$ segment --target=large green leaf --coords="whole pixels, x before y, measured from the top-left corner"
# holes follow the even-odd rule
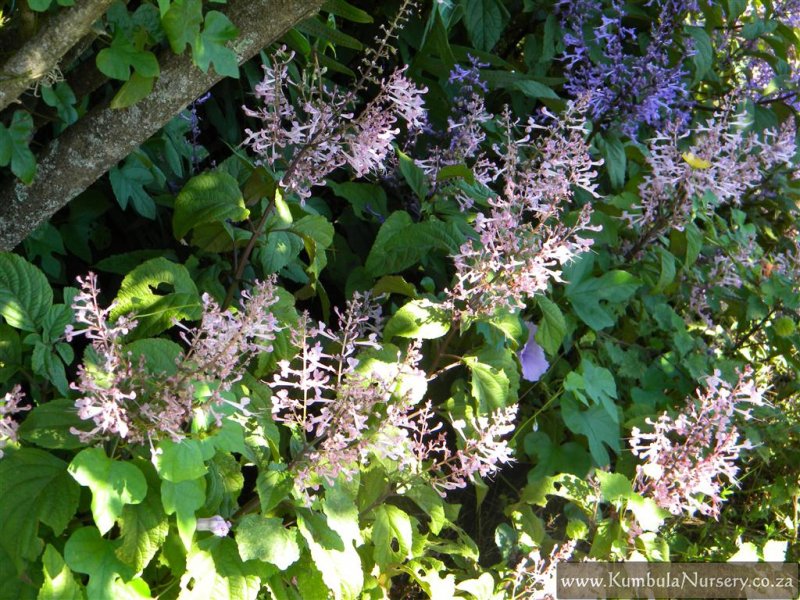
[[[139,321],[135,333],[136,337],[150,337],[171,327],[174,319],[196,319],[200,317],[201,307],[198,291],[191,276],[185,267],[163,258],[154,258],[140,265],[130,272],[123,280],[120,290],[117,295],[111,317],[115,319],[121,315],[131,314]],[[156,293],[163,286],[168,286],[166,293]]]
[[[86,590],[89,600],[99,599],[129,600],[150,598],[150,591],[146,583],[141,579],[132,579],[135,573],[132,567],[120,561],[115,552],[120,542],[105,540],[95,527],[84,527],[74,531],[65,545],[64,554],[67,565],[74,571],[90,575]]]
[[[539,323],[535,336],[535,340],[548,354],[552,355],[556,354],[564,338],[566,331],[566,323],[560,308],[554,302],[543,296],[537,296],[536,301],[542,312],[543,317]]]
[[[176,239],[181,239],[192,229],[198,225],[229,220],[236,222],[244,220],[249,213],[245,206],[243,196],[236,180],[229,174],[222,171],[215,171],[198,175],[189,180],[178,195],[175,204],[175,211],[173,217],[173,229]]]
[[[196,527],[196,517],[195,512],[204,505],[206,497],[206,478],[201,478],[174,483],[166,480],[162,481],[161,492],[162,502],[165,512],[169,515],[176,514],[179,534],[186,548],[191,548],[192,540]]]
[[[159,451],[155,458],[155,464],[162,479],[176,483],[184,481],[197,479],[203,477],[207,471],[204,459],[203,445],[195,439],[185,439],[178,442],[170,440],[163,440],[159,445]]]
[[[614,325],[616,317],[603,302],[613,303],[616,309],[621,308],[624,304],[636,291],[640,287],[641,283],[636,277],[622,270],[609,271],[600,277],[590,277],[592,261],[590,257],[582,259],[565,270],[569,283],[566,288],[566,295],[579,318],[595,330],[600,330]]]
[[[108,457],[103,449],[97,448],[88,448],[81,451],[72,461],[69,467],[69,472],[78,483],[91,489],[92,493],[92,502],[91,506],[94,519],[99,531],[103,534],[107,533],[114,525],[126,504],[139,504],[147,495],[147,482],[141,470],[132,463],[115,460]]]
[[[262,585],[258,574],[262,571],[254,562],[243,563],[237,551],[236,543],[230,538],[211,538],[194,546],[187,557],[186,572],[181,579],[181,587],[180,600],[255,600]]]
[[[481,414],[487,414],[506,405],[509,394],[510,384],[509,377],[504,371],[483,363],[479,361],[478,357],[466,356],[462,360],[471,368],[471,394],[478,402],[478,407]]]
[[[42,549],[41,541],[37,538],[39,522],[45,523],[59,536],[77,511],[80,489],[67,472],[68,464],[46,451],[25,448],[8,454],[0,462],[0,544],[14,561],[18,569],[22,570],[26,561],[33,560],[39,555]]]
[[[216,72],[221,76],[238,78],[238,61],[236,53],[225,44],[230,41],[236,39],[239,33],[238,28],[221,12],[212,10],[206,13],[202,32],[195,39],[193,45],[193,61],[203,72],[207,72],[212,63]]]
[[[24,440],[35,444],[43,448],[54,449],[72,449],[79,448],[85,445],[75,434],[71,433],[72,429],[85,429],[87,423],[78,417],[74,399],[55,399],[41,405],[34,407],[21,424],[18,431],[19,437]]]
[[[281,570],[285,570],[300,558],[300,548],[297,541],[297,529],[287,529],[280,518],[269,518],[258,515],[248,515],[241,520],[235,532],[239,554],[244,561],[251,560],[259,560],[273,564]]]
[[[308,545],[313,562],[322,575],[324,583],[333,593],[335,600],[355,600],[361,597],[361,592],[364,585],[364,578],[361,559],[354,546],[350,543],[344,544],[337,534],[328,529],[328,535],[322,535],[315,526],[313,520],[298,513],[298,529]],[[333,541],[338,539],[338,544]]]
[[[7,166],[10,162],[12,173],[27,185],[32,182],[36,172],[36,160],[28,145],[33,133],[33,121],[31,115],[27,111],[19,110],[14,112],[11,123],[8,129],[0,123],[0,166]]]
[[[137,49],[126,35],[118,30],[110,46],[101,50],[97,53],[96,62],[98,69],[105,75],[111,78],[126,81],[130,78],[131,68],[144,77],[155,77],[159,75],[159,66],[155,55],[151,51]]]
[[[478,50],[490,51],[499,40],[509,16],[508,12],[499,0],[461,0],[464,11],[464,21],[470,39]]]
[[[384,339],[388,342],[395,336],[418,339],[436,339],[446,334],[450,328],[451,324],[450,315],[443,307],[427,299],[411,300],[401,307],[387,322],[384,332]]]
[[[188,44],[193,43],[200,32],[200,28],[203,21],[202,8],[202,0],[172,0],[167,11],[162,13],[162,25],[173,52],[180,55]]]
[[[582,411],[577,401],[570,398],[562,397],[561,402],[562,414],[565,424],[573,432],[587,437],[591,455],[597,466],[604,466],[610,463],[607,447],[619,455],[620,452],[620,436],[619,425],[601,405],[593,405],[587,410]]]
[[[169,529],[169,524],[163,508],[159,492],[160,482],[154,467],[149,463],[141,459],[136,461],[136,466],[144,473],[148,485],[147,494],[143,501],[137,504],[128,504],[124,506],[119,519],[121,544],[116,548],[117,557],[126,564],[134,567],[135,572],[141,572],[149,563],[165,542]]]
[[[52,545],[48,544],[45,549],[42,559],[44,581],[36,600],[84,600],[83,588],[76,582],[74,577],[59,553]]]
[[[46,277],[39,269],[18,255],[10,253],[0,253],[0,313],[10,326],[27,331],[35,332],[52,304],[53,294]]]
[[[411,557],[411,550],[413,539],[413,528],[408,514],[393,505],[384,504],[375,509],[375,520],[372,533],[372,540],[374,547],[374,561],[384,570],[391,565],[402,564],[406,559]]]
[[[380,229],[375,242],[369,254],[365,265],[370,274],[375,277],[398,273],[417,263],[434,251],[438,250],[448,254],[455,254],[463,241],[463,237],[453,225],[434,220],[421,223],[413,223],[410,216],[405,211],[398,211],[389,216]]]

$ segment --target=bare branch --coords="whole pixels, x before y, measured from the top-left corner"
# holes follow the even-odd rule
[[[0,190],[0,250],[11,250],[39,225],[50,217],[156,132],[191,102],[200,96],[222,78],[211,69],[205,74],[195,67],[188,55],[177,56],[167,51],[159,59],[161,74],[150,95],[135,105],[125,109],[96,108],[54,140],[39,154],[37,176],[29,187],[17,181],[7,181]],[[277,39],[296,24],[318,11],[324,0],[232,0],[225,13],[240,30],[240,36],[230,45],[237,54],[240,64]]]
[[[0,69],[0,111],[18,99],[21,94],[33,84],[55,68],[64,55],[90,30],[92,26],[109,8],[114,0],[85,0],[55,16],[42,31],[22,46]]]

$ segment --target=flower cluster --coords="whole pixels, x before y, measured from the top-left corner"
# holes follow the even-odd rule
[[[417,367],[421,357],[418,346],[413,344],[402,354],[384,357],[385,349],[377,338],[376,320],[380,314],[377,305],[367,297],[356,294],[344,312],[339,314],[339,331],[334,332],[322,323],[313,326],[307,315],[302,316],[293,333],[293,343],[299,349],[295,360],[279,362],[279,371],[271,382],[273,419],[291,428],[299,438],[302,447],[293,460],[295,484],[299,490],[317,489],[322,481],[332,482],[340,475],[350,478],[374,457],[396,461],[399,471],[429,476],[435,488],[442,494],[447,490],[464,487],[473,476],[489,476],[511,460],[511,450],[501,438],[512,431],[516,406],[467,422],[457,421],[452,425],[462,439],[459,450],[451,450],[442,422],[436,419],[430,402],[420,405],[427,386],[425,374]]]
[[[564,39],[567,50],[562,59],[565,63],[568,78],[565,89],[577,97],[589,96],[589,114],[599,121],[617,121],[628,135],[634,136],[641,124],[659,128],[669,122],[688,123],[689,95],[685,79],[687,74],[681,65],[673,65],[669,55],[670,48],[674,46],[675,31],[679,29],[686,14],[698,10],[694,0],[673,0],[659,3],[660,11],[648,34],[648,42],[642,54],[630,54],[629,49],[638,45],[638,31],[622,24],[625,13],[621,0],[611,0],[610,11],[605,12],[601,0],[561,0],[558,4],[562,25],[566,32]],[[593,31],[593,37],[585,35],[585,31]]]
[[[75,296],[72,306],[76,322],[85,326],[77,331],[71,324],[65,333],[68,342],[78,335],[84,335],[91,343],[78,370],[78,379],[70,386],[82,395],[75,403],[80,418],[95,423],[90,431],[71,430],[84,441],[113,436],[135,443],[156,439],[166,435],[176,440],[183,437],[183,429],[192,417],[192,411],[198,407],[195,392],[201,384],[212,391],[203,406],[219,421],[215,407],[227,401],[222,395],[241,377],[240,365],[256,352],[271,351],[271,343],[280,327],[268,308],[277,301],[273,280],[258,284],[251,293],[243,293],[244,305],[238,313],[223,310],[208,296],[204,296],[203,318],[199,327],[192,329],[181,326],[184,331],[180,336],[188,343],[189,349],[177,358],[173,374],[150,373],[143,358],[137,362],[123,339],[137,323],[123,316],[113,324],[109,322],[109,314],[114,307],[100,308],[96,275],[92,273],[80,280],[81,292]]]
[[[724,204],[739,205],[748,192],[755,189],[773,169],[790,164],[796,150],[793,126],[787,123],[779,130],[768,129],[760,135],[745,132],[744,114],[734,115],[729,108],[722,108],[705,123],[697,126],[690,132],[679,134],[674,130],[658,134],[648,143],[649,155],[647,159],[650,170],[639,187],[640,204],[622,215],[632,224],[641,227],[645,232],[641,246],[663,231],[673,228],[681,230],[695,215],[695,202],[701,201],[705,203],[704,209],[712,209]],[[693,134],[693,142],[682,150],[680,141]]]
[[[7,446],[9,442],[16,442],[19,424],[13,417],[13,415],[29,410],[31,406],[23,406],[24,394],[20,386],[16,385],[10,392],[6,393],[0,401],[0,459],[4,454],[3,449]]]
[[[736,463],[741,451],[753,447],[749,440],[740,441],[739,431],[734,421],[736,415],[745,420],[751,418],[752,406],[764,406],[763,391],[755,385],[751,370],[747,369],[740,376],[736,385],[732,386],[720,378],[718,371],[706,378],[706,391],[698,389],[696,402],[691,400],[679,415],[673,418],[664,412],[656,421],[648,419],[647,423],[653,427],[652,433],[644,433],[638,428],[633,428],[630,443],[634,455],[644,460],[644,464],[637,467],[635,486],[639,493],[653,498],[658,505],[675,515],[699,513],[706,516],[718,517],[722,500],[722,476],[735,485],[739,468]]]
[[[470,165],[476,181],[487,186],[494,178],[494,169],[481,147],[486,137],[483,126],[494,117],[486,109],[484,96],[488,88],[481,78],[479,69],[489,66],[470,56],[470,67],[456,66],[450,74],[449,83],[460,86],[454,100],[452,115],[448,116],[447,132],[435,132],[446,139],[445,143],[429,149],[427,158],[416,161],[430,179],[434,188],[441,194],[452,191],[462,210],[468,209],[475,203],[471,196],[460,191],[457,186],[451,186],[453,190],[445,189],[439,179],[440,172],[444,167],[455,165]]]
[[[546,289],[550,280],[560,281],[562,267],[591,246],[593,240],[579,236],[582,232],[598,230],[590,224],[591,208],[588,203],[581,209],[574,224],[567,225],[561,211],[572,197],[574,188],[578,186],[596,197],[595,168],[599,163],[591,159],[582,121],[578,117],[580,105],[573,105],[559,120],[544,111],[553,121],[546,127],[530,119],[521,139],[514,139],[510,118],[506,114],[507,142],[505,149],[496,148],[504,160],[497,170],[504,183],[503,193],[489,200],[490,211],[487,215],[479,214],[474,224],[480,240],[466,242],[454,257],[457,279],[452,295],[463,314],[471,316],[493,313],[498,308],[507,307],[512,309],[522,307],[526,298]],[[535,134],[542,130],[544,134],[534,143]]]
[[[273,168],[285,168],[280,184],[288,191],[296,193],[303,202],[310,196],[312,187],[322,184],[328,174],[347,163],[359,177],[381,172],[394,140],[400,132],[398,120],[404,120],[408,128],[419,128],[427,117],[422,101],[426,88],[417,87],[406,75],[404,66],[379,82],[380,87],[376,97],[358,112],[356,93],[358,89],[346,91],[325,83],[320,68],[311,74],[308,81],[296,82],[290,77],[289,66],[295,54],[282,49],[272,57],[272,65],[264,65],[264,77],[254,90],[262,106],[256,109],[243,107],[244,113],[263,122],[263,127],[258,130],[247,129],[244,143]],[[293,101],[293,94],[300,99]]]
[[[527,598],[541,600],[556,599],[556,569],[558,564],[569,561],[572,557],[577,545],[576,540],[569,540],[561,544],[554,545],[548,557],[542,556],[541,549],[536,548],[520,560],[514,569],[513,573],[511,598]]]

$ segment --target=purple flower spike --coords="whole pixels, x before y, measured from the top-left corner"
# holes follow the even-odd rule
[[[549,363],[545,356],[544,351],[535,341],[534,337],[538,327],[530,322],[526,322],[529,332],[529,336],[528,340],[518,355],[522,368],[522,378],[531,382],[537,382],[549,368]]]

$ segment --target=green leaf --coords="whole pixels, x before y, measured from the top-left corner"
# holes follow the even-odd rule
[[[288,471],[282,471],[270,469],[260,471],[256,480],[256,488],[260,501],[262,513],[268,513],[281,502],[289,497],[293,487],[292,477]]]
[[[100,448],[87,448],[78,453],[69,465],[69,472],[78,483],[92,490],[92,512],[96,525],[102,534],[107,533],[114,525],[126,504],[138,504],[145,498],[147,491],[147,482],[141,470],[132,463],[113,460]]]
[[[154,462],[159,474],[164,480],[176,483],[184,481],[197,479],[203,477],[207,471],[204,459],[203,448],[199,441],[192,439],[184,439],[178,442],[167,439],[160,441],[157,455]]]
[[[151,337],[171,327],[174,319],[198,319],[201,314],[201,306],[197,289],[191,276],[185,267],[163,258],[156,258],[147,261],[135,268],[124,278],[111,313],[111,318],[115,319],[122,315],[132,315],[139,321],[134,333],[138,338]],[[166,294],[155,293],[164,286],[171,288]]]
[[[608,173],[612,188],[617,189],[625,185],[627,161],[624,146],[618,136],[607,133],[596,138],[598,146],[602,154],[604,160],[604,164]]]
[[[434,220],[418,223],[413,223],[410,216],[405,211],[398,211],[389,216],[383,224],[368,256],[365,265],[370,274],[375,277],[400,272],[416,264],[437,250],[449,254],[457,252],[463,238],[453,225]]]
[[[152,184],[155,180],[154,174],[133,157],[129,157],[121,167],[113,167],[109,172],[109,179],[115,196],[120,206],[124,211],[127,207],[130,200],[136,212],[147,219],[155,219],[156,213],[156,205],[151,197],[144,188],[147,185]]]
[[[161,338],[149,338],[134,341],[124,346],[124,352],[131,354],[132,364],[138,364],[143,358],[147,372],[155,376],[174,375],[177,371],[177,362],[183,351],[181,347],[173,341]]]
[[[131,74],[129,79],[125,82],[110,102],[111,109],[120,109],[130,107],[146,97],[152,92],[155,80],[155,77],[143,75],[136,71]]]
[[[549,87],[542,83],[531,79],[519,79],[513,83],[513,87],[529,97],[539,99],[553,99],[558,100],[559,96]]]
[[[447,522],[444,509],[444,501],[440,495],[430,487],[426,485],[413,485],[407,489],[404,495],[412,500],[431,518],[428,527],[433,534],[437,535],[442,529]]]
[[[624,304],[636,291],[641,284],[639,280],[625,271],[613,270],[598,278],[590,277],[583,279],[574,279],[570,277],[566,290],[566,295],[579,318],[592,328],[598,330],[614,325],[616,319],[608,309],[600,302],[605,301],[613,303],[616,309],[622,308]],[[576,273],[577,269],[574,262],[565,272]],[[580,263],[589,260],[585,258],[576,263]]]
[[[577,402],[567,397],[562,397],[561,404],[563,421],[572,432],[586,436],[588,440],[590,452],[597,466],[604,466],[609,463],[610,459],[606,446],[618,454],[620,453],[620,440],[619,425],[602,406],[595,405],[582,412]]]
[[[243,561],[254,560],[260,560],[273,564],[281,570],[285,570],[300,558],[300,548],[297,541],[297,530],[284,527],[282,520],[278,518],[269,518],[256,515],[247,515],[240,522],[235,531],[236,544],[240,555]]]
[[[386,193],[381,186],[375,184],[356,182],[347,182],[339,183],[332,181],[328,181],[327,184],[333,191],[338,196],[345,199],[351,204],[356,215],[360,219],[366,219],[368,214],[376,214],[383,218],[388,214],[387,201]]]
[[[443,336],[449,331],[451,324],[451,316],[443,306],[435,303],[430,300],[424,298],[411,301],[402,306],[388,321],[384,330],[384,338],[387,342],[396,336],[417,339],[436,339]]]
[[[96,59],[98,70],[108,77],[124,81],[129,80],[132,68],[143,77],[157,77],[160,71],[156,56],[150,51],[137,49],[128,37],[118,30],[110,46],[98,52]]]
[[[471,394],[478,402],[479,412],[484,415],[505,406],[509,396],[509,390],[510,384],[508,375],[502,370],[480,362],[477,357],[466,356],[461,360],[471,368]]]
[[[19,335],[15,329],[6,323],[0,323],[0,383],[4,383],[10,380],[22,365],[22,346]],[[26,420],[30,417],[30,412]]]
[[[18,433],[20,438],[44,448],[53,449],[76,449],[85,445],[77,436],[71,433],[71,429],[86,430],[87,423],[78,417],[74,399],[56,399],[33,408],[19,427]]]
[[[714,57],[713,47],[711,39],[708,34],[702,27],[690,26],[686,26],[685,30],[691,37],[694,43],[693,48],[692,60],[695,68],[694,83],[698,83],[711,69],[713,65]]]
[[[633,492],[631,483],[624,475],[617,473],[611,473],[601,470],[597,470],[596,475],[600,484],[600,489],[603,499],[608,502],[613,503],[620,507],[632,496]]]
[[[78,118],[78,113],[74,106],[77,100],[73,91],[66,81],[61,81],[52,86],[41,86],[41,95],[46,104],[56,109],[59,119],[68,125],[74,123]]]
[[[543,296],[536,296],[536,302],[542,312],[542,319],[539,323],[535,336],[535,340],[548,354],[553,355],[557,353],[566,333],[566,324],[562,313],[560,309],[554,302]]]
[[[262,571],[253,563],[242,563],[233,540],[229,538],[213,538],[193,547],[187,558],[186,573],[181,579],[181,592],[179,598],[183,600],[255,600],[262,585],[258,574]]]
[[[509,16],[508,12],[499,0],[462,0],[461,4],[464,11],[464,21],[470,40],[478,50],[490,51],[499,40]]]
[[[13,113],[11,125],[7,128],[0,123],[0,166],[7,166],[10,162],[12,173],[16,176],[25,184],[30,184],[34,179],[36,172],[36,160],[28,145],[33,134],[33,121],[31,115],[26,111],[18,110]]]
[[[0,313],[9,325],[18,329],[35,332],[52,305],[53,294],[46,277],[38,268],[26,261],[18,255],[10,253],[0,253]]]
[[[52,545],[47,544],[42,560],[44,582],[38,593],[37,600],[84,600],[83,588],[78,584],[58,551]]]
[[[162,13],[162,26],[172,49],[175,54],[182,54],[187,44],[192,44],[200,33],[200,28],[203,21],[202,8],[202,0],[172,0],[166,13]]]
[[[344,478],[340,477],[331,485],[326,486],[326,492],[323,504],[323,511],[327,518],[327,525],[340,536],[345,545],[353,544],[359,547],[363,542],[359,521],[359,513],[356,503],[356,490],[354,485],[348,485]]]
[[[146,584],[140,579],[132,580],[134,573],[133,569],[119,560],[115,553],[118,542],[113,542],[102,538],[100,532],[94,527],[83,527],[73,532],[64,548],[64,554],[67,565],[74,571],[90,575],[86,590],[88,599],[101,599],[128,600],[149,598],[150,594]]]
[[[213,62],[215,72],[224,77],[238,78],[238,59],[236,53],[230,48],[226,46],[226,42],[236,39],[239,33],[238,29],[223,13],[216,11],[209,11],[205,16],[202,33],[197,36],[193,44],[193,63],[205,73]]]
[[[403,511],[393,505],[382,504],[375,511],[375,520],[372,532],[372,540],[374,547],[374,560],[384,571],[391,565],[402,564],[406,559],[411,557],[413,530],[409,516]],[[393,550],[396,545],[397,550]]]
[[[396,152],[399,162],[399,167],[402,175],[411,188],[420,200],[424,200],[427,196],[429,189],[427,177],[424,171],[415,163],[413,159],[397,148]]]
[[[314,565],[321,573],[325,584],[333,593],[335,600],[355,600],[361,597],[361,592],[364,585],[364,577],[361,559],[353,544],[340,544],[341,549],[332,548],[331,544],[323,545],[323,540],[320,536],[316,535],[309,522],[302,514],[298,514],[298,529],[308,545]]]
[[[35,560],[41,552],[43,543],[37,538],[39,522],[46,523],[57,536],[64,531],[78,507],[80,489],[67,472],[67,463],[42,450],[25,448],[4,456],[0,464],[0,544],[14,561],[19,571],[23,570],[26,561]]]
[[[213,171],[196,176],[189,180],[178,195],[175,202],[175,211],[173,217],[173,230],[176,239],[181,239],[192,229],[198,225],[229,220],[236,222],[242,221],[248,217],[249,213],[245,206],[243,197],[236,180],[230,175],[222,171]]]
[[[665,520],[669,516],[669,512],[659,507],[653,498],[643,498],[637,494],[632,494],[628,500],[627,507],[632,513],[643,530],[657,532],[662,526]]]
[[[358,51],[362,50],[363,46],[358,39],[326,25],[316,18],[309,18],[296,25],[296,29],[301,32],[334,44],[334,45],[352,49]]]
[[[674,255],[664,248],[660,246],[655,247],[660,257],[661,268],[658,282],[653,289],[653,293],[660,293],[664,291],[666,287],[670,285],[674,281],[676,273],[676,261]]]
[[[120,516],[120,544],[116,549],[116,555],[123,562],[134,567],[135,572],[141,572],[150,562],[163,545],[169,531],[169,524],[163,508],[159,492],[160,482],[155,470],[151,464],[142,460],[137,460],[137,466],[145,475],[148,487],[146,495],[143,501],[137,504],[128,504],[124,506]]]
[[[343,0],[326,0],[321,8],[322,10],[350,21],[358,23],[372,23],[373,19],[370,14],[362,10]]]
[[[196,527],[196,519],[195,512],[204,505],[206,497],[206,478],[201,479],[187,480],[176,483],[166,480],[162,482],[161,489],[162,502],[165,512],[169,515],[176,514],[179,534],[187,550],[192,547],[192,540]]]

